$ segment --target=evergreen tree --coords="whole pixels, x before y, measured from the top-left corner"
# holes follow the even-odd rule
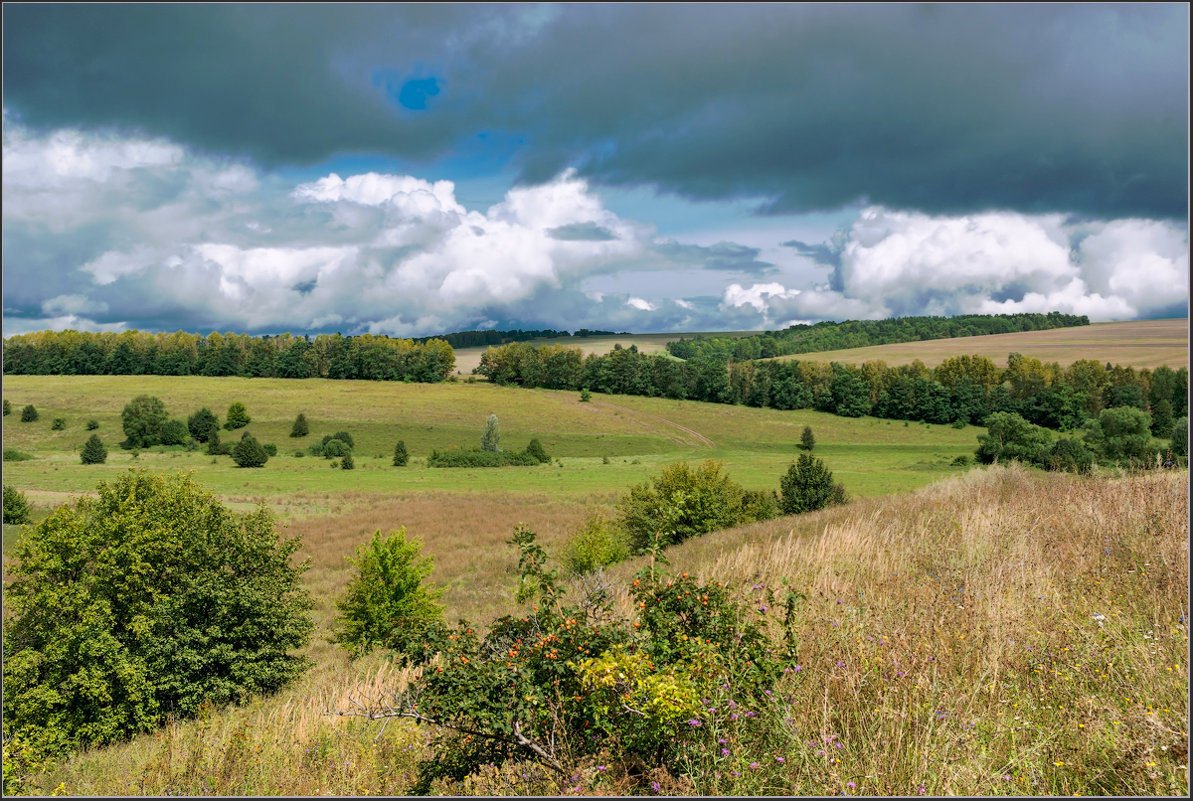
[[[1171,447],[1176,456],[1187,457],[1188,451],[1187,447],[1189,428],[1187,417],[1181,417],[1176,420],[1173,425],[1170,436],[1171,440]]]
[[[408,462],[408,453],[405,444],[403,440],[399,440],[396,444],[393,459],[393,466],[406,466]]]
[[[33,422],[37,421],[39,416],[35,406],[29,404],[23,408],[21,418],[21,422]]]
[[[815,440],[811,426],[804,426],[801,438],[801,445],[805,451],[812,451],[815,445]]]
[[[353,458],[351,452],[349,451],[342,456],[340,460],[340,468],[346,470],[351,470],[355,467]]]
[[[808,453],[803,453],[780,480],[781,489],[780,504],[782,511],[786,514],[798,514],[845,502],[843,486],[834,483],[832,473],[828,471],[823,461],[812,456]]]
[[[216,417],[208,408],[203,407],[188,418],[187,426],[191,436],[195,441],[203,443],[207,442],[214,436],[218,439],[219,422]]]
[[[250,434],[246,432],[231,453],[233,459],[239,467],[262,467],[268,460],[268,454],[256,439]]]
[[[1172,404],[1168,399],[1161,399],[1152,405],[1152,418],[1151,431],[1154,436],[1159,437],[1165,437],[1171,432],[1174,420]]]
[[[106,448],[97,435],[93,434],[86,442],[81,452],[81,464],[105,464],[108,453]]]
[[[299,413],[294,422],[289,436],[293,438],[306,437],[309,433],[309,428],[307,420],[303,413]]]
[[[4,398],[3,403],[3,416],[7,416],[11,414],[12,408],[10,401]]]
[[[5,484],[3,488],[3,524],[23,524],[29,522],[29,510],[26,496],[14,487]]]

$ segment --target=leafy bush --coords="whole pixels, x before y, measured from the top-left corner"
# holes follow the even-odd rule
[[[29,404],[22,409],[21,422],[34,422],[38,420],[39,416],[35,406]]]
[[[354,460],[350,451],[343,455],[343,456],[340,460],[340,467],[345,470],[351,470],[355,468]]]
[[[344,593],[336,602],[338,612],[332,642],[342,645],[354,659],[378,648],[389,649],[406,658],[419,661],[428,656],[423,646],[430,633],[442,627],[443,607],[437,602],[444,591],[424,582],[433,568],[433,559],[420,555],[423,544],[418,538],[407,538],[404,527],[383,537],[378,529],[370,542],[357,547],[355,559],[347,560],[357,569]]]
[[[64,418],[60,417],[53,420],[51,426],[51,430],[64,430],[66,426],[66,422]]]
[[[780,481],[781,491],[780,505],[784,514],[799,514],[845,503],[846,499],[843,486],[834,483],[832,473],[828,471],[823,461],[805,452],[790,466]]]
[[[265,443],[261,445],[268,457],[276,457],[278,450],[276,444],[272,443]]]
[[[395,447],[393,458],[393,466],[407,466],[409,457],[404,441],[399,440]]]
[[[952,460],[951,465],[959,467],[966,467],[971,465],[973,461],[971,457],[967,455],[959,455]]]
[[[1091,471],[1094,461],[1093,455],[1086,447],[1081,440],[1063,437],[1057,440],[1049,451],[1045,463],[1045,467],[1050,470],[1086,474]]]
[[[235,402],[230,405],[223,428],[230,431],[245,427],[251,422],[251,420],[243,403]]]
[[[322,445],[321,452],[324,458],[338,458],[346,456],[351,453],[351,448],[348,443],[338,438],[328,438]]]
[[[29,509],[27,499],[23,493],[8,484],[3,486],[3,524],[23,524],[29,522]]]
[[[98,496],[61,507],[28,532],[19,545],[5,596],[3,703],[5,734],[23,737],[41,753],[60,754],[76,746],[111,742],[162,724],[167,716],[192,717],[204,702],[220,705],[278,689],[300,675],[310,662],[291,653],[309,640],[311,602],[299,579],[304,567],[290,563],[300,541],[279,539],[266,508],[244,515],[233,514],[186,475],[164,476],[131,470],[113,484],[99,483]]]
[[[456,450],[441,452],[433,450],[427,461],[428,467],[472,467],[538,466],[539,460],[526,452],[488,451],[472,449],[473,450]]]
[[[239,443],[232,449],[231,456],[238,466],[244,468],[251,468],[262,467],[268,460],[269,456],[265,450],[253,436],[246,432]]]
[[[590,390],[586,388],[582,388],[580,394],[579,398],[580,402],[591,402],[592,394]]]
[[[181,420],[173,419],[175,420],[169,420],[162,425],[160,432],[160,444],[168,446],[184,444],[189,434],[188,426]]]
[[[587,517],[584,523],[566,542],[560,555],[560,562],[573,574],[580,575],[590,573],[600,568],[623,561],[631,556],[629,539],[625,531],[614,522],[597,513]]]
[[[1044,466],[1053,438],[1048,430],[1030,423],[1020,415],[1010,412],[994,412],[985,419],[987,434],[978,435],[979,446],[975,453],[976,459],[984,464],[1013,461],[1039,466]]]
[[[206,452],[209,455],[232,455],[234,447],[231,443],[221,443],[219,436],[217,432],[211,432],[207,444],[208,446]]]
[[[750,522],[770,520],[778,516],[781,511],[779,499],[776,493],[772,490],[766,490],[758,491],[746,490],[743,497],[741,522]]]
[[[536,459],[538,463],[548,463],[551,459],[545,451],[540,441],[536,438],[532,438],[525,449],[525,453]]]
[[[3,399],[3,416],[9,416],[12,411],[12,405],[8,399]]]
[[[632,548],[637,551],[647,546],[656,535],[662,532],[664,545],[677,544],[691,537],[734,525],[743,521],[744,489],[722,472],[723,462],[708,460],[695,469],[684,463],[676,463],[663,468],[661,475],[633,487],[618,505],[621,523],[629,535]]]
[[[205,406],[189,417],[187,424],[189,433],[196,442],[204,443],[209,442],[212,437],[218,438],[219,425],[218,418]]]
[[[493,621],[483,639],[465,622],[427,641],[425,650],[434,656],[403,692],[376,701],[368,712],[375,718],[408,717],[434,725],[434,758],[420,763],[413,793],[427,793],[437,779],[462,779],[481,766],[533,761],[555,774],[559,794],[579,767],[605,754],[613,754],[633,784],[628,794],[645,794],[656,766],[678,773],[686,749],[717,748],[714,731],[734,713],[719,701],[705,705],[701,699],[732,698],[745,709],[763,709],[796,655],[791,623],[797,595],[790,593],[778,603],[787,616],[765,615],[746,607],[721,583],[665,575],[651,568],[638,572],[631,590],[637,621],[614,613],[609,589],[595,588],[568,604],[555,572],[544,569],[546,557],[531,531],[519,526],[510,542],[520,548],[518,601],[533,601],[532,609]]]
[[[340,431],[328,436],[325,436],[323,442],[325,444],[332,439],[336,439],[346,443],[350,449],[355,449],[355,444],[353,438],[347,431]]]
[[[121,444],[125,449],[144,448],[158,444],[161,440],[161,429],[169,418],[163,402],[155,396],[139,395],[122,409],[122,426],[127,439]]]
[[[1132,406],[1124,405],[1103,410],[1098,417],[1088,422],[1084,439],[1087,446],[1101,460],[1112,463],[1130,461],[1145,463],[1154,460],[1155,451],[1151,447],[1151,418],[1146,412]]]
[[[33,459],[34,457],[16,449],[10,448],[3,449],[3,461],[7,462],[12,461],[25,461]]]
[[[98,429],[99,425],[98,421],[92,419],[87,422],[85,426],[86,430],[92,431]]]
[[[309,426],[304,414],[299,412],[294,422],[289,436],[293,438],[306,437],[309,433]]]
[[[102,464],[106,462],[108,451],[96,434],[92,434],[83,447],[81,453],[81,463],[85,465],[90,464]]]

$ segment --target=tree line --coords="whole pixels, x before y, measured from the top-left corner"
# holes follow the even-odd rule
[[[548,339],[573,337],[582,338],[604,336],[632,335],[627,332],[616,333],[612,331],[581,329],[573,333],[563,330],[546,329],[536,330],[525,330],[517,329],[501,331],[491,330],[476,330],[450,333],[431,337],[414,338],[415,343],[424,343],[436,338],[445,341],[454,348],[484,347],[537,339]]]
[[[216,332],[203,336],[180,331],[173,333],[153,333],[136,331],[92,333],[69,330],[60,332],[46,331],[13,336],[4,340],[4,373],[12,375],[188,375],[287,378],[325,378],[436,382],[444,380],[456,368],[453,347],[441,339],[421,341],[368,334],[349,336],[321,334],[313,337],[288,334],[256,336]]]
[[[740,338],[718,336],[687,339],[667,343],[667,350],[678,358],[688,359],[698,356],[714,356],[738,361],[832,350],[928,340],[1051,329],[1089,325],[1088,316],[1069,315],[1054,311],[1047,314],[1029,313],[1006,315],[961,315],[953,317],[926,316],[838,322],[829,321],[794,325],[780,331],[771,331]]]
[[[1117,366],[1084,358],[1066,367],[1012,352],[1004,369],[986,357],[965,355],[949,358],[932,370],[917,359],[908,365],[890,366],[881,360],[854,365],[803,360],[779,361],[735,361],[705,353],[683,362],[665,354],[643,354],[634,346],[585,357],[578,348],[513,343],[487,349],[476,372],[499,384],[554,389],[586,389],[605,393],[651,396],[782,409],[812,409],[850,417],[869,416],[941,424],[979,424],[994,412],[1016,413],[1035,425],[1060,430],[1075,430],[1107,408],[1130,406],[1150,413],[1157,436],[1167,436],[1174,420],[1188,414],[1188,369],[1162,366],[1154,370]]]

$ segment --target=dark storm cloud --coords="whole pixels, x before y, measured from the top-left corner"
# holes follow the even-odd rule
[[[265,165],[317,161],[337,153],[373,153],[428,160],[485,130],[526,138],[512,161],[529,181],[547,180],[568,165],[599,184],[653,186],[691,199],[764,198],[762,211],[776,213],[835,208],[858,201],[935,213],[998,209],[1075,212],[1098,218],[1126,216],[1187,217],[1188,15],[1187,5],[1032,4],[854,5],[741,3],[720,5],[275,5],[9,5],[5,7],[5,104],[29,124],[134,127],[195,147],[252,156]]]

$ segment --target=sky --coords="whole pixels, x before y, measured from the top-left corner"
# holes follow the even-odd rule
[[[3,7],[3,335],[48,329],[426,335],[486,328],[668,332],[773,330],[804,322],[901,316],[1062,311],[1100,321],[1188,316],[1189,10],[1187,4],[81,4],[6,3]]]

